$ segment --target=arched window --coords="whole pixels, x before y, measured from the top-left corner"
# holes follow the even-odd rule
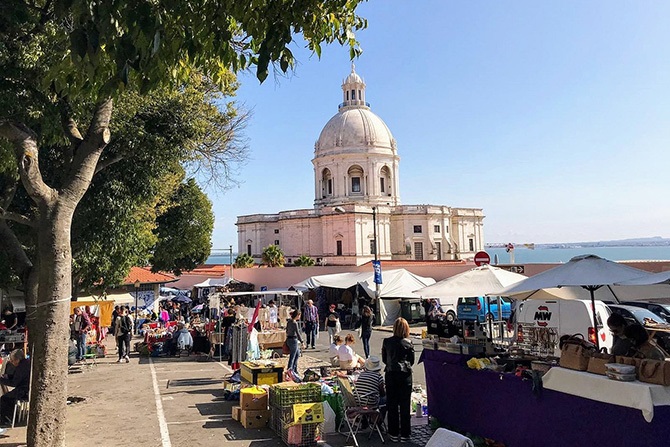
[[[353,165],[348,169],[348,174],[350,181],[350,192],[353,194],[363,194],[362,187],[362,180],[364,173],[363,169],[357,165]]]
[[[380,172],[380,190],[382,194],[386,194],[391,195],[391,172],[388,166],[384,166]]]
[[[356,90],[351,90],[351,99],[354,100],[356,99]]]
[[[322,172],[322,194],[323,198],[328,196],[332,196],[333,192],[333,180],[331,172],[327,167]]]

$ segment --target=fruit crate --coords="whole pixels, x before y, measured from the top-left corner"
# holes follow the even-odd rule
[[[293,404],[319,402],[323,401],[321,394],[321,386],[317,383],[304,383],[298,384],[291,382],[286,382],[269,387],[269,406],[275,408],[279,408],[292,407]]]
[[[287,445],[293,447],[314,447],[318,445],[318,441],[322,438],[323,423],[313,424],[308,424],[298,425],[299,428],[293,428],[293,430],[300,430],[300,437],[291,437],[289,432],[291,429],[291,423],[293,420],[293,411],[292,407],[279,408],[271,407],[271,414],[270,427],[283,441]]]

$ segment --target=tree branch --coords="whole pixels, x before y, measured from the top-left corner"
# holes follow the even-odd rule
[[[110,140],[111,135],[109,127],[113,109],[113,99],[107,98],[97,105],[85,138],[79,145],[72,162],[72,168],[64,181],[63,193],[76,202],[77,204],[88,188],[95,172],[102,152]]]
[[[38,224],[36,222],[26,216],[22,215],[18,213],[3,211],[5,210],[0,208],[0,219],[8,220],[12,221],[31,227],[35,228]]]
[[[33,266],[22,245],[12,230],[10,229],[5,220],[0,219],[0,250],[3,250],[8,256],[11,265],[17,275],[24,281],[29,273]]]
[[[116,155],[114,156],[110,156],[107,158],[103,160],[99,160],[95,170],[94,175],[98,174],[99,172],[116,163],[122,160],[123,160],[124,157],[120,155]]]
[[[67,97],[61,97],[58,102],[63,130],[71,144],[66,148],[65,159],[65,172],[68,172],[74,156],[75,149],[83,140],[83,138],[72,115],[72,110]]]
[[[13,144],[19,172],[23,185],[30,196],[36,203],[41,204],[50,203],[57,192],[44,183],[39,167],[37,137],[34,132],[22,123],[7,122],[0,122],[0,138],[5,138]]]

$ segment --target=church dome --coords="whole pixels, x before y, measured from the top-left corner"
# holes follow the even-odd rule
[[[395,153],[396,142],[384,121],[370,110],[370,106],[365,99],[365,84],[363,80],[355,71],[355,66],[352,65],[352,71],[342,83],[343,101],[339,106],[338,113],[329,120],[321,132],[315,146],[315,156],[317,157],[334,153],[346,152],[350,149],[366,151],[373,149],[385,149]]]
[[[382,119],[365,107],[344,107],[329,120],[321,132],[315,147],[316,155],[326,155],[327,152],[340,151],[347,148],[364,150],[370,148],[395,150],[396,144],[391,132]]]

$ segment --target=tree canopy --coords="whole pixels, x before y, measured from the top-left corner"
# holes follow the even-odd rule
[[[240,253],[235,260],[234,265],[235,268],[250,268],[254,266],[254,261],[253,257],[246,253]]]
[[[307,255],[301,255],[299,258],[294,261],[294,266],[305,267],[314,266],[315,264],[315,260]]]
[[[269,245],[263,249],[262,256],[262,262],[269,267],[283,267],[285,263],[284,253],[279,246],[275,245]]]

